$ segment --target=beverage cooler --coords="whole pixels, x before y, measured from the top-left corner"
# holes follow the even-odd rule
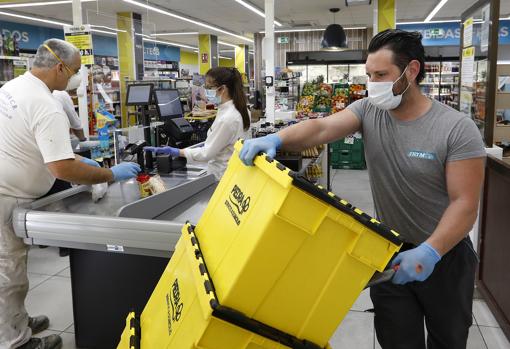
[[[425,62],[425,69],[426,73],[425,78],[420,84],[422,92],[429,97],[437,100],[458,110],[459,98],[459,91],[458,87],[459,83],[459,61],[448,61],[434,60]]]

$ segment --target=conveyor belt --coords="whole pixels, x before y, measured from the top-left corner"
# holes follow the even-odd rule
[[[110,185],[106,196],[97,203],[92,202],[89,186],[79,186],[33,202],[25,207],[16,209],[13,218],[13,223],[16,234],[24,239],[27,244],[38,244],[81,249],[156,256],[168,255],[168,251],[173,251],[175,244],[178,240],[183,223],[188,220],[194,223],[198,220],[214,190],[215,180],[213,174],[199,177],[181,176],[162,177],[169,190],[163,193],[143,199],[139,197],[138,183],[134,180]]]

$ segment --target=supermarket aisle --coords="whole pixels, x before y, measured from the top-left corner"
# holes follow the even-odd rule
[[[62,336],[64,343],[63,349],[75,349],[71,290],[69,268],[69,259],[58,257],[58,249],[52,248],[41,249],[33,247],[29,253],[29,269],[30,289],[27,301],[27,308],[30,314],[47,314],[51,320],[50,329],[44,332],[40,336],[56,333]],[[373,314],[364,311],[372,307],[368,292],[364,291],[361,295],[331,340],[332,349],[375,349],[380,348],[376,342],[373,324]],[[510,344],[506,338],[483,300],[474,300],[474,324],[471,329],[468,349],[510,349]],[[334,170],[333,175],[333,191],[373,216],[373,206],[368,181],[368,175],[366,171],[345,170]]]

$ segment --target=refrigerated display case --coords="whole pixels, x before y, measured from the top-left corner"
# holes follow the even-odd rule
[[[278,77],[275,82],[275,106],[276,110],[285,111],[291,110],[295,110],[299,99],[300,93],[300,73],[294,73],[297,75],[289,74],[285,74]]]
[[[423,93],[429,97],[435,99],[456,109],[458,109],[459,99],[459,92],[458,88],[459,78],[459,62],[437,60],[439,61],[427,61],[425,64],[425,78],[420,84]]]
[[[29,70],[29,59],[24,57],[14,56],[0,56],[0,87],[4,85],[7,82],[19,76],[24,74],[25,72]]]

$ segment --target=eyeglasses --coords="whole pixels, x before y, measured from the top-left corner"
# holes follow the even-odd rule
[[[78,71],[77,71],[73,73],[73,70],[57,55],[50,47],[45,44],[43,44],[44,47],[59,61],[60,61],[69,72],[71,75],[72,76],[78,73]]]

